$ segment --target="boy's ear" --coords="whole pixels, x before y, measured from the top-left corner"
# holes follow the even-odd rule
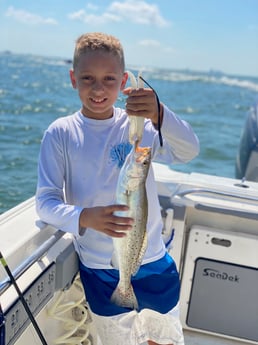
[[[77,85],[76,84],[76,79],[74,74],[74,70],[72,68],[69,73],[70,73],[70,77],[71,83],[74,89],[76,89]]]
[[[121,92],[125,87],[126,83],[128,79],[128,73],[126,72],[124,72],[121,85],[120,88]]]

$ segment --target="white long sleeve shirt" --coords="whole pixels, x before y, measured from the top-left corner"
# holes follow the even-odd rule
[[[113,117],[105,120],[96,120],[85,117],[78,111],[72,115],[60,118],[53,122],[45,132],[41,145],[38,168],[38,183],[36,195],[36,206],[38,214],[41,220],[59,229],[74,234],[75,247],[83,264],[91,268],[112,268],[111,261],[113,250],[113,243],[112,238],[93,229],[87,228],[83,236],[79,236],[79,219],[81,211],[85,208],[110,205],[115,203],[116,186],[120,169],[131,147],[129,143],[129,120],[125,111],[119,108],[114,108]],[[164,113],[162,127],[164,146],[161,151],[157,131],[150,120],[145,120],[144,133],[140,146],[152,146],[152,160],[168,164],[187,162],[196,156],[199,151],[199,142],[192,129],[188,123],[180,119],[164,105]],[[143,264],[159,259],[165,254],[165,247],[161,237],[162,222],[154,175],[151,167],[146,183],[148,202],[148,219],[147,226],[148,246],[144,257]]]

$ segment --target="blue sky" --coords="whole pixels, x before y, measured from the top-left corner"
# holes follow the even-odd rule
[[[0,0],[0,51],[8,50],[19,53],[30,53],[39,55],[71,58],[73,53],[75,39],[82,33],[92,31],[103,31],[117,36],[122,42],[125,50],[126,62],[129,65],[162,67],[176,69],[211,70],[220,70],[226,73],[243,75],[258,76],[258,0],[156,0],[150,1],[138,0],[127,0],[117,1],[101,0],[97,1],[78,0],[74,1],[68,0]]]

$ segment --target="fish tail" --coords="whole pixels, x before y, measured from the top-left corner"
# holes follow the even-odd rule
[[[134,292],[132,285],[129,286],[127,290],[121,289],[121,288],[118,283],[118,285],[111,296],[111,302],[119,306],[132,309],[138,309],[138,304],[137,299]]]

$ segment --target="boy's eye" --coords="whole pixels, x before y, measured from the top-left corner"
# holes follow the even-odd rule
[[[106,78],[105,76],[105,80],[110,81],[114,81],[115,79],[115,77],[111,76],[107,76]]]
[[[82,79],[85,80],[90,80],[94,79],[90,76],[84,75],[86,76],[82,76]]]

